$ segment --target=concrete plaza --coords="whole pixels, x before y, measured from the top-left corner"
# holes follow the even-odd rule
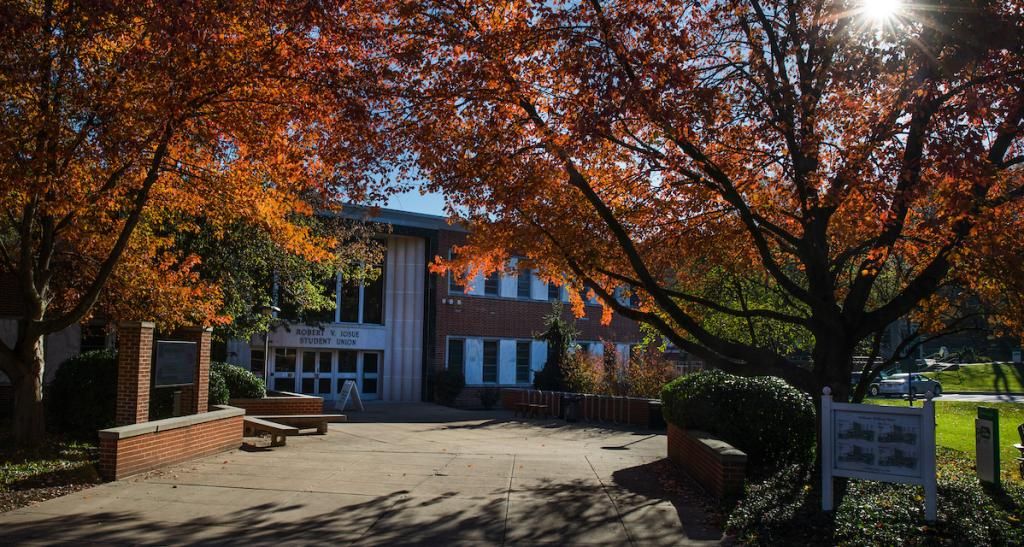
[[[584,544],[648,545],[717,543],[721,536],[704,511],[694,488],[685,479],[667,489],[654,469],[665,464],[665,436],[649,432],[548,420],[515,420],[506,412],[468,412],[426,404],[372,404],[362,413],[350,413],[351,423],[331,425],[329,435],[291,437],[286,447],[231,451],[83,491],[0,515],[0,543],[226,544],[320,543],[457,545]]]

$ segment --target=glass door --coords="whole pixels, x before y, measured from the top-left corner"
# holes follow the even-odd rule
[[[350,380],[355,381],[358,386],[359,375],[358,352],[349,350],[341,350],[337,351],[338,361],[336,379],[336,384],[334,388],[335,398],[340,399],[342,390],[346,380]]]
[[[328,400],[333,399],[332,385],[335,374],[334,351],[313,351],[307,350],[302,352],[301,376],[300,381],[301,393],[309,395],[319,396]]]
[[[378,394],[380,354],[372,352],[362,352],[362,364],[360,378],[360,392],[362,399],[367,400],[378,399]]]
[[[295,392],[296,388],[296,372],[297,350],[290,348],[274,348],[271,376],[273,381],[270,388],[277,391]]]

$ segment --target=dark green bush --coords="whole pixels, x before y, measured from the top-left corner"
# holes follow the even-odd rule
[[[211,366],[208,387],[208,405],[225,405],[229,403],[230,393],[226,379],[221,367],[217,367]]]
[[[485,387],[479,392],[480,400],[483,407],[488,410],[492,409],[498,402],[501,396],[500,389],[495,387]]]
[[[678,427],[705,431],[715,435],[748,454],[748,472],[755,477],[767,477],[789,464],[807,464],[813,457],[816,440],[815,410],[812,401],[806,394],[775,377],[739,377],[716,370],[708,370],[680,377],[666,385],[662,391],[664,419]]]
[[[98,350],[84,353],[62,362],[52,382],[47,386],[45,394],[47,411],[51,425],[60,431],[76,435],[94,436],[97,430],[114,426],[117,384],[117,367],[115,353],[109,350]]]
[[[440,404],[447,405],[452,405],[465,386],[465,380],[462,371],[454,369],[445,369],[437,373],[435,380],[435,392],[437,400]]]
[[[241,367],[221,362],[212,362],[211,367],[211,379],[214,372],[218,373],[223,379],[230,398],[250,398],[257,399],[266,397],[266,389],[264,381],[256,376],[252,372]],[[226,404],[226,402],[216,404]]]
[[[938,520],[934,524],[924,521],[923,487],[875,481],[850,480],[845,495],[831,515],[821,512],[819,491],[811,487],[820,482],[820,476],[801,466],[789,466],[763,482],[748,484],[744,498],[730,514],[726,529],[741,545],[994,545],[1024,545],[1024,528],[1020,524],[1024,508],[1024,488],[1008,481],[1002,489],[981,486],[975,477],[973,456],[941,447],[937,451]]]

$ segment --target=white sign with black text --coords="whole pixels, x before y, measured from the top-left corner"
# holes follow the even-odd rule
[[[930,394],[922,407],[897,407],[833,402],[830,389],[825,388],[821,407],[822,427],[822,507],[826,512],[833,509],[832,478],[839,477],[916,484],[924,486],[927,521],[934,521],[936,517],[935,426],[934,404]]]
[[[271,333],[269,342],[271,346],[278,347],[352,349],[360,350],[381,350],[385,349],[386,333],[384,326],[360,326],[336,325],[324,326],[292,325],[286,328],[280,326]]]

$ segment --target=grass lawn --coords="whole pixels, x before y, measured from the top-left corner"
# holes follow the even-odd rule
[[[981,406],[997,408],[999,413],[1000,433],[1000,457],[1003,481],[1012,480],[1024,484],[1019,473],[1016,460],[1020,453],[1011,445],[1020,442],[1016,429],[1019,424],[1024,423],[1024,404],[1014,403],[987,403],[944,401],[935,401],[937,426],[936,441],[938,445],[963,452],[973,458],[975,453],[974,420],[977,416],[977,407]],[[900,400],[866,399],[867,403],[891,406],[907,406],[906,401]],[[921,402],[914,402],[919,406]]]
[[[923,373],[927,376],[938,380],[946,392],[989,392],[1012,393],[1024,393],[1024,365],[1002,364],[984,364],[962,365],[957,370]]]

